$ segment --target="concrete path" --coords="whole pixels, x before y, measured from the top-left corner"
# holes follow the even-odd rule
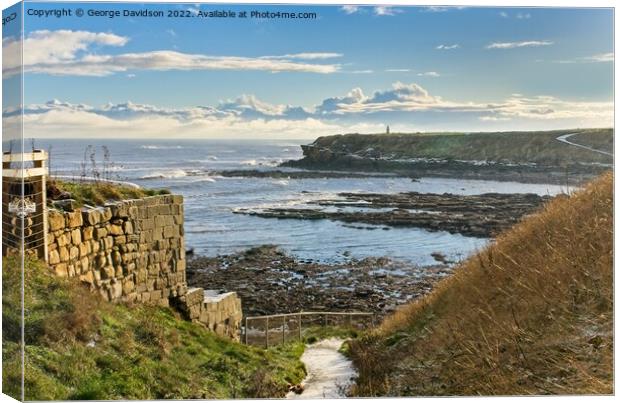
[[[301,358],[306,367],[307,375],[302,384],[305,388],[301,394],[296,394],[290,391],[287,397],[289,399],[345,398],[353,382],[352,380],[357,374],[351,362],[342,354],[338,351],[345,340],[334,338],[319,341],[307,347]]]
[[[590,151],[606,155],[611,156],[613,157],[613,153],[610,153],[605,151],[599,150],[586,146],[569,141],[568,138],[575,135],[580,133],[569,133],[571,134],[567,134],[557,137],[556,140],[557,140],[564,143],[581,148],[586,149]]]

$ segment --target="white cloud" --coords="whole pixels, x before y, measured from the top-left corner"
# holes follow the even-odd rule
[[[419,76],[428,77],[439,77],[441,76],[438,72],[432,71],[428,71],[430,72],[424,72],[416,74]]]
[[[370,74],[374,73],[374,70],[367,69],[365,70],[354,70],[349,72],[349,73],[354,74]]]
[[[321,53],[317,52],[314,53],[310,52],[305,53],[287,54],[279,56],[264,56],[260,59],[300,59],[311,60],[322,59],[339,58],[344,56],[340,53],[326,52]]]
[[[136,53],[106,54],[92,52],[95,45],[123,47],[127,42],[128,38],[112,34],[62,30],[60,31],[36,31],[30,34],[24,42],[24,62],[23,67],[25,72],[58,75],[103,76],[134,70],[253,70],[275,72],[302,72],[324,74],[334,73],[340,70],[340,64],[321,64],[297,61],[296,59],[316,60],[341,57],[340,53],[302,53],[280,56],[246,57],[193,54],[165,50]],[[3,73],[8,76],[19,72],[20,61],[14,56],[3,64]],[[3,54],[20,54],[11,50],[20,44],[14,39],[5,39],[3,43]]]
[[[387,6],[377,6],[373,8],[373,10],[374,14],[378,16],[393,16],[399,13],[403,13],[403,10],[394,8],[395,7]]]
[[[384,71],[389,72],[409,72],[412,70],[408,69],[387,69]]]
[[[341,10],[347,14],[353,14],[358,12],[359,10],[360,12],[360,7],[352,5],[345,5],[341,7]]]
[[[459,10],[465,9],[467,7],[461,6],[427,6],[429,7],[424,7],[420,10],[423,12],[445,12]]]
[[[532,16],[528,13],[518,13],[516,16],[517,19],[530,19],[531,17]]]
[[[507,18],[509,17],[508,13],[502,11],[502,12],[499,13],[499,15],[503,18]]]
[[[552,62],[556,63],[564,64],[585,63],[599,63],[614,62],[614,52],[609,52],[607,53],[597,54],[590,56],[582,57],[578,57],[573,59],[561,60],[556,60]],[[544,60],[539,60],[542,61]]]
[[[235,99],[222,101],[214,106],[200,106],[184,108],[169,108],[129,102],[99,106],[76,104],[54,100],[44,104],[27,105],[24,112],[25,129],[34,137],[108,137],[117,135],[121,137],[168,138],[172,135],[176,137],[212,137],[233,136],[249,138],[296,137],[314,137],[322,135],[355,131],[362,132],[382,131],[386,121],[405,127],[410,127],[411,122],[427,121],[439,128],[448,127],[458,130],[468,130],[475,121],[479,130],[489,127],[508,129],[525,128],[596,127],[613,126],[613,101],[577,101],[542,95],[536,96],[513,94],[502,100],[489,102],[477,102],[450,100],[434,95],[418,84],[395,82],[390,88],[366,95],[361,88],[354,88],[345,95],[325,99],[318,105],[308,108],[290,105],[268,103],[251,94],[241,95]],[[6,109],[4,113],[3,128],[19,123],[19,112]]]
[[[58,31],[41,30],[32,32],[23,40],[23,62],[24,67],[43,63],[60,65],[75,60],[77,54],[97,45],[119,47],[123,46],[128,42],[129,38],[108,33],[96,33],[85,31],[57,30]],[[22,45],[17,38],[4,38],[3,43],[3,54],[22,55],[21,49],[17,51]],[[3,71],[9,73],[19,69],[22,62],[19,58],[9,58],[3,62]]]
[[[492,43],[486,46],[487,49],[509,49],[527,47],[532,47],[549,46],[554,44],[554,42],[546,40],[534,40],[532,41],[510,42],[498,42]]]
[[[607,53],[599,54],[582,58],[582,60],[590,62],[613,62],[614,60],[614,52],[611,52]]]
[[[453,44],[449,45],[445,44],[441,44],[435,47],[437,48],[434,49],[441,50],[451,50],[459,48],[461,46],[458,44]]]

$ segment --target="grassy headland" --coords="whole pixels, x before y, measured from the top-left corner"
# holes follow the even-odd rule
[[[342,150],[348,153],[363,156],[394,159],[403,158],[425,158],[486,161],[513,163],[534,163],[546,165],[559,165],[577,162],[595,162],[608,163],[612,161],[610,157],[565,144],[555,139],[559,136],[571,133],[578,133],[573,137],[574,141],[587,146],[596,147],[609,152],[613,152],[613,129],[591,129],[587,130],[575,129],[571,130],[532,132],[462,133],[415,133],[371,134],[367,135],[351,134],[321,137],[313,143],[313,147],[328,148],[334,151]]]
[[[186,321],[170,309],[140,305],[112,304],[104,301],[77,282],[54,276],[40,262],[28,261],[25,270],[25,341],[25,400],[49,400],[88,399],[107,400],[160,399],[270,397],[283,397],[289,384],[298,384],[306,373],[299,359],[303,351],[302,343],[292,343],[266,350],[239,344],[217,336],[199,325]],[[20,349],[20,275],[17,261],[7,258],[3,264],[3,392],[19,399],[21,378]]]
[[[390,172],[406,176],[418,176],[502,180],[541,183],[580,183],[596,176],[608,169],[613,160],[611,156],[571,145],[557,140],[559,136],[573,134],[568,140],[578,144],[606,152],[613,152],[613,129],[573,129],[565,130],[530,132],[437,133],[348,134],[320,137],[310,144],[302,146],[304,157],[299,160],[284,162],[282,166],[318,170],[332,170],[356,172]]]
[[[350,352],[361,374],[354,394],[364,396],[582,394],[612,394],[613,389],[613,176],[609,172],[569,198],[558,198],[547,204],[541,212],[527,219],[499,237],[495,243],[463,263],[452,276],[439,283],[431,294],[403,307],[385,320],[376,332],[351,343]]]

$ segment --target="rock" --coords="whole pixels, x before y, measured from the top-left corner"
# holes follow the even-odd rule
[[[56,200],[51,202],[52,207],[65,211],[74,211],[77,205],[76,201],[72,199],[68,198],[67,199],[61,200]]]
[[[49,252],[48,261],[48,262],[50,265],[54,265],[60,263],[60,259],[59,254],[57,250],[53,250]]]
[[[66,227],[70,228],[74,228],[82,226],[83,222],[82,217],[82,215],[80,211],[72,211],[74,212],[69,212],[65,213]]]
[[[84,222],[90,225],[96,225],[100,223],[101,221],[102,216],[101,211],[100,209],[82,209],[82,218]]]
[[[57,231],[65,228],[65,223],[64,214],[54,210],[48,210],[48,223],[50,231]]]

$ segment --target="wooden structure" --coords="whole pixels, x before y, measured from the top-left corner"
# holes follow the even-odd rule
[[[246,317],[243,330],[243,343],[250,344],[262,345],[268,348],[271,345],[282,343],[294,338],[301,341],[303,338],[303,328],[304,324],[308,328],[316,326],[339,326],[351,328],[365,328],[374,326],[375,322],[375,314],[368,312],[300,312],[296,313],[291,313]],[[250,326],[255,321],[263,324],[259,327]]]
[[[3,165],[2,178],[3,182],[2,191],[2,250],[3,256],[13,253],[24,253],[33,254],[43,260],[47,261],[47,233],[48,227],[46,209],[46,182],[48,174],[47,162],[48,156],[44,150],[34,150],[28,153],[3,153]]]

